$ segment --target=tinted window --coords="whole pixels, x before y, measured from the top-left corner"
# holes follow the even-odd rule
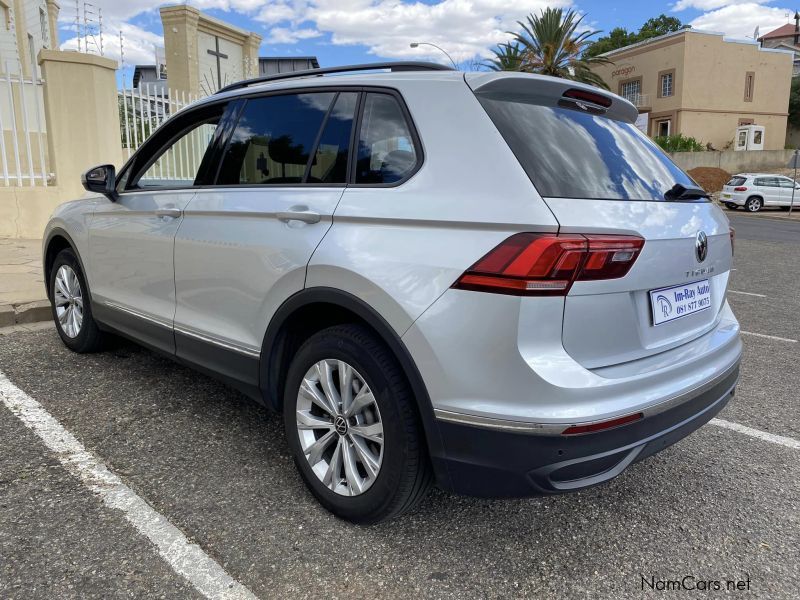
[[[396,98],[387,94],[371,93],[366,96],[360,130],[356,171],[356,183],[367,183],[384,184],[398,182],[411,173],[417,165],[417,156],[410,129]]]
[[[686,187],[698,186],[633,124],[572,109],[478,95],[480,101],[541,195],[547,197],[587,198],[596,199],[664,201],[664,193],[678,183]],[[484,153],[492,150],[480,148]]]
[[[199,171],[201,163],[214,135],[220,117],[215,117],[206,121],[195,124],[167,146],[163,148],[155,159],[132,183],[129,188],[145,189],[164,188],[189,187],[193,185]]]
[[[746,181],[746,178],[742,177],[733,177],[724,185],[731,186],[739,186],[743,185]]]
[[[754,182],[755,186],[768,187],[776,187],[778,186],[776,178],[757,178]]]
[[[778,185],[783,188],[787,188],[791,189],[793,186],[793,181],[789,179],[782,178],[778,178]]]
[[[312,183],[346,183],[348,157],[352,126],[358,97],[358,93],[354,92],[340,93],[332,109],[329,114],[314,157],[308,179]]]
[[[289,184],[302,182],[313,146],[324,118],[336,93],[330,92],[274,96],[249,99],[241,113],[224,156],[217,181],[217,185],[258,184]]]

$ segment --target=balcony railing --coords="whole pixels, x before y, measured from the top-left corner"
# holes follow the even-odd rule
[[[649,94],[642,94],[634,93],[632,94],[627,94],[623,95],[624,98],[632,103],[635,107],[643,107],[650,106],[650,99]]]

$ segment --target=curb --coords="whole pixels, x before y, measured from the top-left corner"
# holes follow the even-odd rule
[[[0,327],[4,327],[25,324],[51,320],[52,316],[51,307],[49,301],[45,300],[31,302],[14,304],[11,305],[7,304],[0,305]]]

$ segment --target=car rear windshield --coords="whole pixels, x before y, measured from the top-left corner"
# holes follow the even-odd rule
[[[739,186],[743,185],[746,181],[746,178],[742,177],[734,176],[724,185],[731,186]]]
[[[556,105],[551,106],[528,102],[517,97],[508,99],[477,94],[479,100],[542,196],[592,199],[665,201],[664,194],[677,184],[690,188],[699,187],[662,152],[660,148],[631,123]]]

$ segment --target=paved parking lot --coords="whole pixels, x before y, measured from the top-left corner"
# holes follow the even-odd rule
[[[65,349],[50,326],[5,332],[0,338],[0,394],[20,393],[15,401],[39,403],[58,423],[29,410],[24,418],[52,436],[50,449],[15,412],[0,406],[0,598],[105,597],[198,597],[223,594],[264,597],[403,597],[528,596],[621,598],[670,593],[650,590],[669,581],[737,580],[750,588],[729,594],[776,598],[800,597],[800,369],[800,280],[797,259],[800,248],[800,224],[741,216],[733,216],[737,230],[736,265],[730,284],[730,300],[742,324],[746,348],[737,398],[720,414],[721,424],[707,426],[663,453],[634,466],[612,483],[573,495],[516,500],[481,500],[433,492],[414,514],[366,529],[331,518],[305,490],[286,450],[280,419],[216,382],[126,342],[101,355],[78,356]],[[74,453],[80,444],[122,482],[91,487],[101,468]],[[59,426],[76,437],[72,445]],[[184,561],[186,548],[198,550]]]

